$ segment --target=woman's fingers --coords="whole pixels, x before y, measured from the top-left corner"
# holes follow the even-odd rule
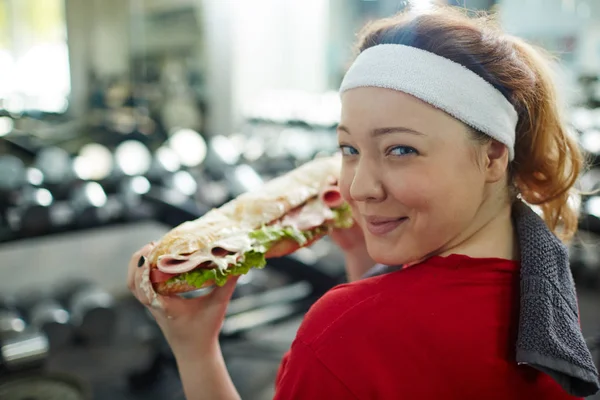
[[[139,286],[137,277],[140,276],[143,270],[148,268],[147,263],[147,257],[155,245],[153,242],[146,245],[139,250],[133,254],[129,262],[128,267],[127,285],[131,292],[135,295]]]
[[[149,278],[149,268],[145,265],[142,267],[137,269],[135,273],[135,291],[134,295],[142,304],[146,306],[150,306],[152,302],[153,298],[157,296],[153,288]]]
[[[235,289],[239,276],[236,276],[229,278],[224,286],[215,288],[211,294],[213,297],[215,302],[222,303],[227,303],[230,299]]]
[[[127,285],[130,291],[134,291],[135,287],[135,283],[134,278],[138,261],[141,256],[142,252],[145,247],[144,247],[139,250],[133,253],[133,254],[130,259],[128,264],[127,277]]]
[[[175,302],[193,306],[194,309],[205,308],[211,308],[213,305],[216,306],[226,305],[231,297],[236,286],[239,276],[235,276],[228,279],[225,285],[221,287],[217,286],[207,295],[187,299],[176,297],[178,296],[165,298],[168,304]]]

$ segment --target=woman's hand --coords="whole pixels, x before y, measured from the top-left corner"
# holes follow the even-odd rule
[[[223,322],[227,306],[234,290],[237,278],[232,278],[222,287],[217,287],[208,295],[192,299],[185,299],[175,296],[160,296],[148,291],[151,287],[147,282],[148,288],[142,287],[143,274],[149,274],[147,258],[155,244],[151,243],[147,245],[134,254],[129,262],[128,279],[128,287],[137,299],[148,308],[156,320],[177,358],[193,355],[195,357],[213,354],[219,349],[218,340],[220,329]],[[152,300],[156,296],[156,300]]]
[[[148,280],[149,274],[148,256],[155,244],[150,243],[132,255],[128,268],[128,286],[136,298],[149,309],[159,325],[175,356],[187,400],[210,400],[214,399],[239,400],[240,397],[229,375],[220,350],[218,337],[228,303],[234,290],[237,278],[232,278],[222,287],[214,289],[211,294],[193,299],[184,299],[177,297],[158,296],[152,289]]]
[[[342,251],[345,257],[348,280],[353,281],[357,280],[376,264],[368,253],[364,236],[362,229],[355,220],[354,224],[351,228],[345,229],[334,228],[329,235]],[[339,204],[341,200],[341,194],[337,185],[332,185],[323,190],[321,197],[326,204],[331,207]]]
[[[345,254],[366,253],[366,245],[363,232],[361,228],[355,220],[353,227],[345,229],[335,228],[331,231],[329,235],[332,239]]]

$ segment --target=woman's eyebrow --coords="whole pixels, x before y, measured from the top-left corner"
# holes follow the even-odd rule
[[[343,125],[339,124],[336,128],[337,131],[346,132],[344,133],[350,134],[350,132],[348,128]]]
[[[380,128],[375,128],[370,132],[371,136],[379,136],[392,133],[409,133],[417,135],[424,136],[425,134],[421,132],[408,128],[404,127],[382,127]],[[346,126],[342,125],[337,125],[337,131],[344,132],[348,134],[351,134],[350,130]]]
[[[426,135],[425,134],[406,127],[384,127],[382,128],[376,128],[371,131],[371,135],[374,136],[379,136],[391,133],[408,133],[417,135],[422,136]]]

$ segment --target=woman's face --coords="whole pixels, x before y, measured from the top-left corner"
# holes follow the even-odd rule
[[[422,101],[404,93],[387,89],[366,87],[349,90],[342,95],[342,118],[337,132],[343,159],[340,187],[343,196],[351,206],[358,224],[363,228],[369,254],[378,262],[389,265],[395,265],[412,262],[450,249],[461,241],[464,233],[472,230],[473,222],[486,196],[486,183],[489,179],[484,167],[478,166],[476,148],[466,125]]]

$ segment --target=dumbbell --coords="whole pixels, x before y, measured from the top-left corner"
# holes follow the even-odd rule
[[[203,173],[199,173],[194,176],[197,183],[198,189],[196,195],[196,200],[203,204],[205,204],[209,207],[219,207],[232,197],[226,180],[215,180],[211,179]]]
[[[125,218],[137,220],[138,218],[153,217],[152,211],[143,201],[143,196],[151,190],[152,186],[151,182],[144,176],[135,176],[131,177],[124,177],[119,183],[116,195],[115,195],[123,208],[122,213]]]
[[[42,364],[46,359],[48,354],[49,346],[48,340],[45,334],[34,328],[28,327],[17,307],[15,298],[4,296],[0,301],[0,368],[3,370],[14,371],[26,368],[36,367]]]
[[[0,339],[13,337],[25,331],[26,325],[21,313],[18,308],[16,300],[14,296],[5,296],[0,297]]]
[[[10,239],[12,237],[12,233],[7,221],[6,220],[4,215],[0,212],[0,242]]]
[[[152,162],[152,156],[148,148],[142,142],[135,140],[128,140],[119,144],[116,148],[114,154],[115,165],[114,174],[119,177],[126,176],[132,176],[145,175],[150,169]]]
[[[46,335],[38,330],[32,329],[28,329],[20,333],[0,339],[0,369],[12,372],[28,369],[32,369],[41,367],[47,359],[49,352],[49,343]]]
[[[193,131],[181,130],[174,135],[167,144],[160,147],[154,152],[152,164],[146,176],[153,187],[158,187],[167,191],[174,190],[186,196],[190,196],[201,203],[213,207],[223,204],[229,197],[229,193],[226,183],[222,180],[209,179],[203,171],[197,167],[203,163],[206,157],[206,146],[201,136]],[[187,143],[190,148],[185,148]],[[191,138],[189,142],[184,141]]]
[[[127,378],[128,384],[133,391],[140,391],[151,390],[152,386],[159,382],[161,375],[168,369],[176,368],[175,360],[171,350],[162,333],[155,322],[153,317],[149,316],[145,321],[138,322],[139,332],[136,336],[136,342],[146,347],[149,353],[147,358],[142,359],[141,365],[128,373]]]
[[[188,168],[195,168],[203,164],[207,156],[208,148],[207,143],[200,133],[191,129],[178,129],[171,131],[167,145],[177,156],[181,165]]]
[[[12,374],[0,380],[0,398],[7,400],[89,400],[94,399],[89,383],[79,378],[67,374],[42,371],[34,371],[28,370],[18,374]]]
[[[61,199],[65,198],[72,183],[75,178],[73,161],[68,152],[60,147],[53,146],[41,149],[36,155],[33,166],[36,170],[40,171],[43,177],[43,183],[45,187],[51,191],[56,198]]]
[[[96,226],[104,224],[110,220],[110,213],[108,207],[108,197],[103,187],[98,182],[79,182],[76,186],[71,189],[69,203],[74,213],[76,224],[81,227],[85,227]]]
[[[32,307],[28,315],[30,324],[46,334],[52,347],[62,347],[68,345],[71,341],[73,337],[74,331],[73,327],[70,323],[70,314],[62,305],[55,300],[49,298],[39,302]]]
[[[188,197],[195,198],[198,190],[198,186],[197,182],[195,178],[189,171],[181,170],[167,177],[163,181],[163,186],[168,189],[176,191]]]
[[[52,194],[48,189],[36,187],[26,183],[19,191],[19,197],[16,205],[7,209],[7,217],[12,229],[19,232],[22,235],[30,236],[50,232],[53,228],[51,213],[51,208],[55,199]]]
[[[28,294],[21,297],[18,302],[19,308],[30,326],[44,333],[48,338],[51,348],[58,348],[63,347],[71,342],[74,336],[74,328],[71,324],[71,318],[70,314],[58,300],[54,299],[50,291],[37,292],[27,291]]]
[[[26,183],[26,169],[22,160],[14,155],[6,154],[0,156],[0,207],[6,207],[11,205],[15,205],[18,201],[19,195],[19,189]]]
[[[152,159],[150,167],[146,175],[151,182],[156,183],[161,183],[163,179],[179,171],[182,167],[180,159],[178,155],[172,148],[167,145],[164,145],[155,150],[152,155]]]
[[[105,191],[110,192],[115,190],[121,176],[120,172],[115,167],[114,156],[106,146],[98,143],[89,143],[81,147],[73,162],[73,168],[78,179],[85,181],[93,181],[101,184]]]
[[[70,313],[72,326],[74,326],[76,339],[89,344],[110,342],[115,332],[117,319],[117,315],[115,307],[115,300],[110,294],[91,282],[80,280],[66,283],[56,290],[56,297],[60,304]]]

